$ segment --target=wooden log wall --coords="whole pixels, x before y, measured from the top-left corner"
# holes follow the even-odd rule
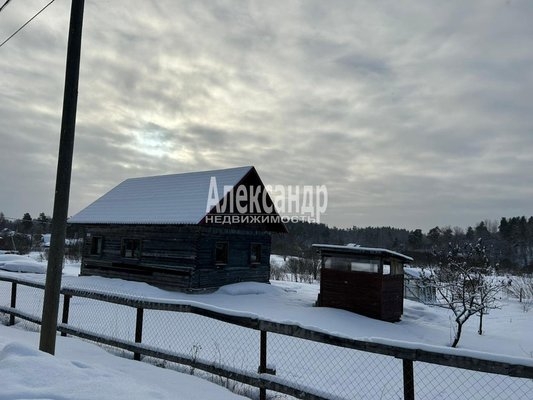
[[[192,290],[218,287],[226,284],[244,281],[268,282],[270,273],[270,233],[239,229],[225,229],[216,227],[189,225],[92,225],[85,227],[85,237],[81,275],[93,275],[147,282],[161,287]],[[121,250],[123,239],[137,239],[141,247],[139,257],[123,257]],[[217,242],[228,242],[228,263],[224,265],[215,265],[215,247]],[[261,255],[259,263],[250,263],[251,243],[261,244]],[[92,237],[103,237],[102,254],[91,254]]]

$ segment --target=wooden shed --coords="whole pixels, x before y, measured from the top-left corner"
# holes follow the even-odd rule
[[[387,249],[363,247],[355,245],[338,245],[314,244],[313,247],[319,252],[321,259],[321,270],[320,291],[317,302],[318,306],[339,308],[355,312],[370,317],[386,321],[394,322],[399,321],[403,312],[403,298],[404,282],[403,269],[404,263],[412,261],[411,257]]]
[[[287,232],[265,188],[254,167],[241,167],[229,169],[129,179],[120,184],[70,219],[69,223],[82,225],[84,240],[81,270],[81,275],[93,275],[147,282],[162,287],[194,291],[200,289],[214,288],[227,284],[244,281],[269,282],[270,262],[271,232]],[[261,193],[260,201],[255,201],[255,209],[249,205],[251,198],[246,193]],[[238,198],[238,207],[227,208],[234,200]]]

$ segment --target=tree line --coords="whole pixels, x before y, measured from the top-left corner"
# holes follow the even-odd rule
[[[360,227],[344,228],[330,227],[322,223],[292,222],[286,223],[289,233],[272,235],[272,253],[287,256],[315,258],[311,247],[313,243],[336,244],[354,243],[364,246],[385,248],[403,253],[414,258],[414,265],[428,266],[438,263],[437,254],[452,245],[461,246],[482,239],[487,251],[487,255],[491,264],[501,271],[533,272],[533,217],[520,216],[508,218],[504,217],[498,222],[487,220],[466,228],[445,226],[441,227],[437,226],[424,233],[421,229],[410,230],[391,227]],[[20,218],[8,218],[0,211],[0,249],[9,250],[15,245],[18,250],[32,247],[37,240],[44,234],[50,233],[52,218],[42,212],[35,219],[27,212]],[[67,238],[77,238],[77,227],[67,226]]]
[[[6,217],[4,213],[0,211],[0,250],[15,251],[24,254],[32,250],[39,249],[43,235],[51,233],[51,227],[53,222],[51,217],[41,212],[37,218],[33,218],[29,213],[25,212],[21,218],[14,218]],[[67,238],[77,238],[79,228],[75,226],[67,226]]]
[[[39,234],[50,233],[52,218],[48,216],[43,212],[40,213],[38,217],[34,219],[29,213],[25,213],[21,218],[9,218],[5,216],[3,212],[0,212],[0,232],[6,229],[20,233],[27,234]]]
[[[275,234],[272,239],[272,253],[284,256],[293,256],[309,258],[313,258],[314,254],[311,245],[315,243],[332,244],[343,244],[354,243],[364,246],[385,248],[405,254],[414,258],[414,265],[425,266],[436,265],[439,261],[439,254],[452,246],[462,246],[482,240],[484,244],[490,264],[495,266],[498,271],[533,272],[533,217],[522,216],[509,218],[503,217],[499,222],[487,220],[466,228],[445,226],[441,227],[437,226],[424,233],[421,229],[410,230],[391,227],[360,227],[344,228],[330,227],[322,223],[318,224],[303,222],[287,222],[288,234]]]
[[[41,242],[42,235],[50,232],[51,222],[51,218],[44,213],[40,213],[37,219],[32,218],[30,214],[26,213],[20,218],[9,218],[5,216],[3,212],[0,212],[0,250],[17,251],[15,252],[25,253],[29,251]]]

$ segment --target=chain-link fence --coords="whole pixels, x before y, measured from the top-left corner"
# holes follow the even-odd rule
[[[418,349],[400,347],[384,343],[357,341],[299,327],[295,325],[266,321],[244,315],[224,313],[206,306],[155,301],[140,297],[132,297],[125,294],[111,293],[101,288],[80,288],[71,286],[63,287],[58,329],[62,332],[90,339],[159,365],[202,376],[252,398],[361,399],[533,399],[533,366],[517,365],[456,355],[451,352],[444,354]],[[43,283],[11,277],[0,277],[0,313],[4,313],[3,323],[22,323],[33,329],[38,326],[42,311]]]
[[[444,399],[474,399],[482,400],[489,399],[531,399],[533,395],[533,384],[532,380],[520,379],[505,375],[474,371],[420,362],[414,363],[414,372],[416,381],[424,382],[424,385],[417,385],[417,398]]]
[[[26,330],[39,331],[40,325],[40,318],[42,314],[43,300],[43,285],[40,281],[24,280],[16,279],[4,280],[0,279],[0,306],[16,308],[18,312],[22,314],[21,319],[16,322]],[[12,326],[15,321],[15,315],[4,314],[2,321]]]
[[[295,388],[319,394],[326,398],[359,399],[397,399],[402,398],[403,391],[402,372],[402,361],[389,356],[356,350],[319,342],[278,334],[268,334],[268,360],[276,371],[276,375],[290,381]],[[323,393],[317,392],[319,388]]]

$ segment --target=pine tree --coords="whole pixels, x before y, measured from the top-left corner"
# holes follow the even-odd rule
[[[29,233],[30,232],[33,225],[33,221],[31,216],[29,213],[25,213],[23,216],[21,223],[21,227],[23,232],[25,233]]]

